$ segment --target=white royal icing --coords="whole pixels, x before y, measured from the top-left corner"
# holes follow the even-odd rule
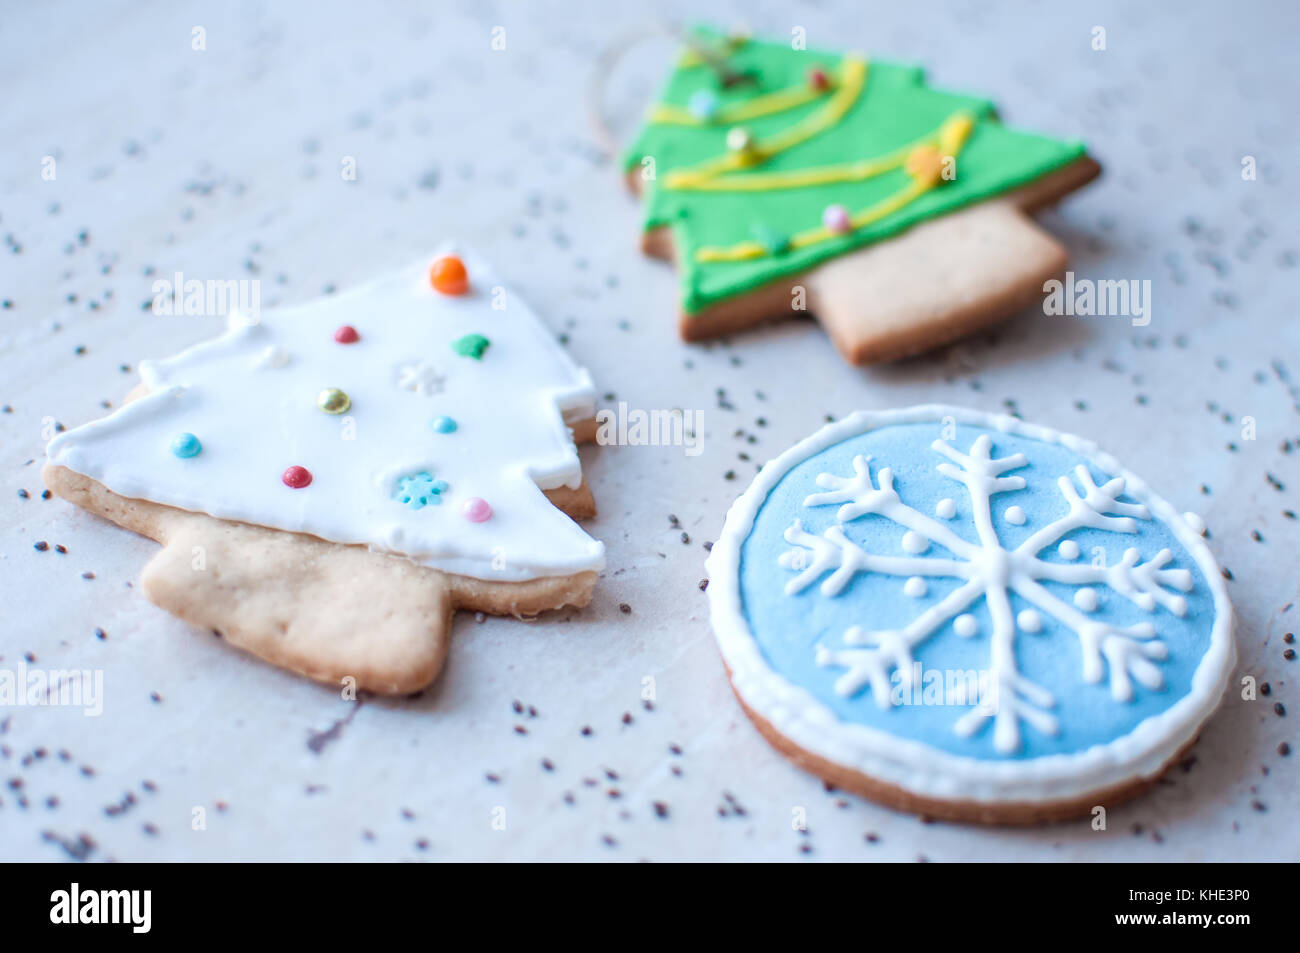
[[[47,449],[49,460],[92,478],[122,496],[144,499],[214,516],[399,553],[433,568],[489,580],[521,580],[603,568],[603,547],[548,501],[541,490],[581,484],[580,463],[568,425],[594,415],[594,385],[516,294],[505,308],[494,308],[492,290],[501,284],[483,260],[461,249],[445,247],[400,272],[340,295],[277,311],[254,323],[233,314],[225,334],[160,361],[139,364],[149,393],[100,420],[57,435]],[[432,288],[428,270],[437,256],[456,253],[465,262],[472,288],[466,295],[446,296]],[[447,484],[439,503],[412,510],[395,498],[403,478],[423,473]],[[341,415],[326,414],[316,404],[325,388],[341,388],[352,401]],[[467,334],[481,334],[491,342],[480,360],[457,353],[451,344]],[[203,445],[197,457],[179,458],[169,449],[175,435],[192,432]],[[303,466],[312,474],[311,486],[291,490],[280,477],[289,466]],[[461,509],[470,498],[486,499],[492,516],[484,522],[467,521]],[[333,339],[341,325],[354,326],[361,338],[347,345]],[[436,433],[429,422],[444,415],[457,423],[453,433]]]
[[[819,431],[768,463],[733,506],[707,561],[712,625],[741,700],[801,749],[922,796],[990,802],[1069,800],[1160,771],[1194,736],[1220,699],[1235,660],[1233,614],[1222,578],[1206,545],[1187,522],[1141,480],[1087,440],[1015,419],[939,404],[890,411],[856,413]],[[1163,568],[1171,557],[1165,549],[1143,564],[1132,548],[1114,566],[1056,563],[1033,556],[1078,526],[1125,526],[1134,519],[1161,519],[1199,566],[1213,597],[1215,616],[1208,649],[1196,668],[1189,693],[1121,737],[1080,752],[1001,762],[962,757],[861,724],[842,721],[811,693],[774,670],[751,633],[742,602],[739,577],[741,549],[768,494],[798,463],[855,435],[890,425],[951,420],[1065,446],[1116,479],[1098,487],[1085,467],[1079,467],[1069,493],[1071,513],[1036,532],[1013,552],[992,544],[989,494],[1022,478],[1004,475],[1018,460],[992,458],[984,435],[965,454],[938,440],[934,447],[949,459],[940,470],[967,485],[982,535],[981,545],[970,543],[904,504],[884,485],[893,478],[883,467],[875,487],[865,458],[854,459],[855,476],[821,475],[816,484],[828,492],[810,495],[804,505],[841,504],[836,518],[843,523],[868,513],[881,514],[953,553],[958,559],[930,560],[869,554],[851,542],[838,525],[817,536],[795,521],[784,537],[798,548],[779,555],[780,564],[799,573],[785,585],[787,593],[798,592],[831,570],[819,590],[831,598],[843,591],[858,571],[877,571],[896,575],[941,574],[945,567],[967,581],[910,627],[893,633],[890,652],[908,654],[907,639],[918,642],[949,619],[958,635],[972,637],[979,627],[975,618],[962,610],[984,592],[981,581],[994,571],[1039,607],[1074,628],[1083,645],[1085,681],[1098,681],[1108,674],[1113,697],[1129,698],[1134,679],[1149,687],[1160,685],[1160,670],[1151,662],[1165,651],[1144,624],[1119,631],[1083,617],[1097,594],[1076,596],[1074,608],[1047,593],[1038,579],[1081,585],[1100,582],[1148,612],[1157,606],[1179,615],[1187,612],[1186,599],[1172,591],[1190,586],[1190,573]],[[1014,653],[999,652],[1003,670],[993,673],[1003,684],[995,711],[974,709],[957,728],[973,731],[992,718],[998,750],[1015,750],[1022,720],[1049,734],[1054,729],[1050,695],[1014,670]],[[846,688],[865,685],[880,674],[881,634],[854,628],[843,641],[865,647],[820,651],[819,661],[848,667]],[[1004,644],[1016,630],[1039,632],[1044,621],[1036,609],[996,622],[991,639]],[[1065,539],[1057,550],[1067,561],[1079,557],[1078,546]]]

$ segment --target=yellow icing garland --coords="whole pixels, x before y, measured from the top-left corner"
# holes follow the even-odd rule
[[[803,83],[719,109],[712,118],[705,119],[686,108],[665,104],[656,105],[649,114],[649,120],[653,123],[698,126],[729,125],[783,112],[811,102],[825,95],[827,90],[814,88],[810,83]]]
[[[897,211],[943,182],[946,158],[958,155],[974,127],[974,118],[965,113],[954,113],[935,131],[890,153],[869,159],[800,170],[725,176],[759,164],[823,132],[839,122],[859,98],[868,76],[868,63],[859,57],[845,56],[830,98],[819,110],[765,141],[757,141],[696,165],[667,173],[662,186],[672,190],[724,191],[762,191],[866,180],[904,167],[913,180],[892,195],[849,217],[850,230],[860,229]],[[710,121],[680,107],[661,104],[650,113],[651,122],[698,126],[728,125],[781,112],[812,102],[827,92],[805,84],[766,94],[722,110]],[[701,262],[725,262],[749,260],[773,254],[773,248],[754,240],[725,247],[706,246],[696,251],[695,258]],[[832,239],[841,233],[824,226],[797,233],[783,247],[795,250]]]
[[[875,160],[787,174],[793,177],[808,175],[813,180],[771,187],[794,187],[848,179],[843,173],[853,166],[870,170],[853,178],[868,178],[902,166],[912,177],[912,181],[894,194],[854,214],[850,219],[851,230],[857,230],[891,215],[944,181],[944,167],[948,157],[955,157],[966,143],[975,121],[967,114],[957,113],[944,122],[936,132],[922,141]],[[727,247],[706,246],[697,250],[695,257],[699,262],[720,262],[739,261],[768,256],[772,250],[757,241],[746,241]],[[789,240],[787,248],[798,249],[834,238],[840,234],[822,226],[798,233]],[[842,173],[839,178],[822,177],[832,172]]]
[[[664,178],[664,186],[671,189],[699,188],[724,173],[735,171],[758,164],[819,134],[837,123],[856,101],[864,85],[867,73],[867,64],[864,60],[845,58],[839,83],[825,105],[819,110],[765,141],[753,143],[749,149],[733,151],[691,167],[670,172]]]

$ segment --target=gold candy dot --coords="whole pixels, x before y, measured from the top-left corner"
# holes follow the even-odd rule
[[[928,145],[923,145],[916,148],[908,155],[905,166],[907,172],[913,176],[918,182],[928,185],[937,185],[943,178],[945,159],[935,147]]]
[[[317,404],[318,408],[327,413],[335,415],[347,412],[351,406],[351,399],[345,392],[337,388],[326,388],[318,394]]]

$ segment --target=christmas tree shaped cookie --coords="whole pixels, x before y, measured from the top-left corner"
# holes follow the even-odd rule
[[[165,545],[144,570],[143,589],[157,605],[270,662],[329,683],[352,677],[359,688],[395,694],[420,690],[436,676],[445,658],[453,609],[525,616],[589,602],[604,550],[572,521],[595,514],[573,441],[594,434],[594,394],[588,374],[574,365],[526,305],[503,288],[481,260],[450,248],[439,255],[357,290],[258,319],[234,314],[224,335],[159,362],[141,362],[142,391],[110,416],[58,435],[49,445],[45,481],[58,495]]]
[[[806,311],[816,314],[845,358],[860,365],[917,353],[991,323],[1041,298],[1043,283],[1065,270],[1066,250],[1027,215],[1093,179],[1100,170],[1080,145],[1006,128],[986,99],[933,89],[918,68],[742,38],[725,38],[697,31],[624,159],[628,183],[645,198],[643,250],[677,262],[681,286],[681,335],[688,340],[710,339],[763,321]]]

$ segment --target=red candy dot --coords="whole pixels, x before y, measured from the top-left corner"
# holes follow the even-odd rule
[[[360,337],[355,328],[349,325],[341,325],[334,333],[334,340],[341,344],[349,344],[357,342]]]
[[[286,486],[296,489],[304,488],[310,485],[313,479],[312,474],[306,468],[299,466],[292,466],[285,470],[282,476],[282,480]]]
[[[815,68],[808,73],[808,80],[811,87],[816,90],[823,91],[829,88],[830,84],[830,80],[828,75],[823,69]]]

